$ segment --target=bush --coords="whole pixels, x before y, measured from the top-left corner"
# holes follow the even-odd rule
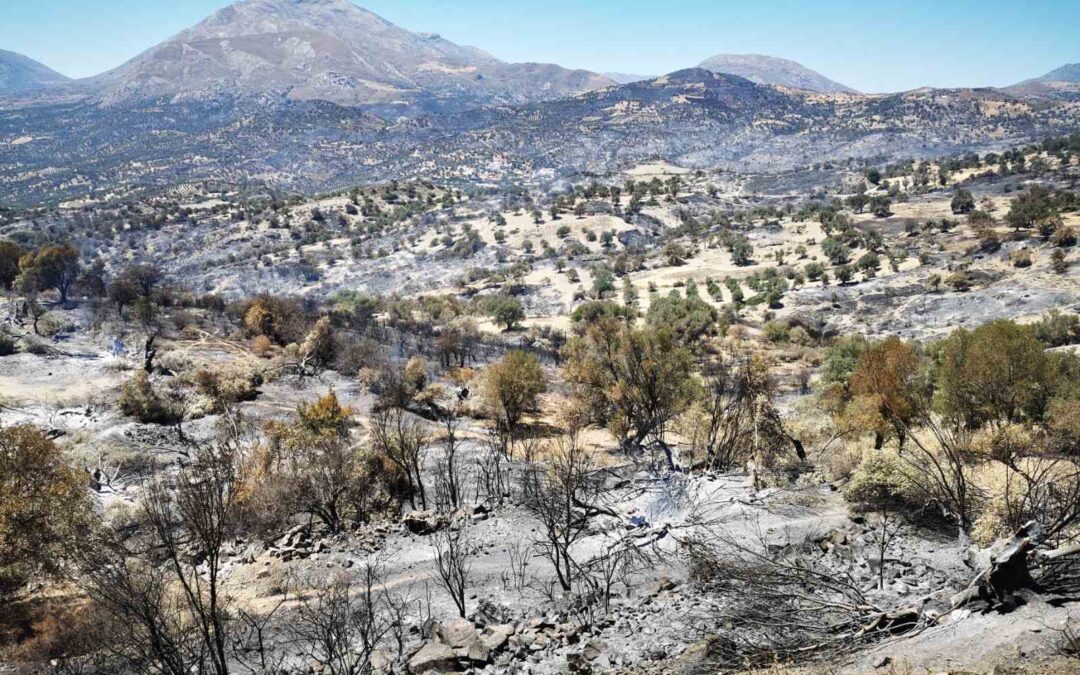
[[[763,328],[763,332],[766,339],[773,343],[778,344],[788,343],[790,336],[790,327],[786,322],[780,321],[770,321],[765,324]]]
[[[608,301],[594,300],[583,303],[575,308],[571,315],[572,321],[576,324],[591,324],[603,317],[614,317],[629,321],[634,318],[634,311],[628,307]]]
[[[29,425],[0,428],[0,607],[5,607],[4,596],[35,577],[60,573],[66,558],[71,555],[89,526],[91,511],[87,476],[64,462],[61,450],[43,432]]]
[[[1033,261],[1030,251],[1026,249],[1022,249],[1014,252],[1010,255],[1010,259],[1014,267],[1021,268],[1032,267]]]
[[[257,335],[252,342],[252,351],[258,356],[264,358],[269,356],[273,348],[273,344],[267,336],[263,335]]]
[[[174,408],[167,399],[156,391],[147,373],[143,370],[138,370],[129,382],[123,385],[118,402],[118,407],[123,414],[133,417],[143,423],[154,424],[172,424],[178,421],[179,416]]]
[[[17,351],[17,346],[15,340],[10,336],[5,333],[0,333],[0,357],[15,354]]]
[[[257,387],[261,385],[263,380],[260,374],[237,364],[231,364],[224,367],[201,367],[191,377],[198,390],[207,400],[207,411],[216,413],[221,412],[229,405],[236,402],[255,400],[257,393]]]
[[[905,476],[905,469],[900,458],[893,451],[868,451],[852,475],[845,489],[845,497],[859,510],[874,510],[884,508],[895,508],[903,502],[908,486]]]

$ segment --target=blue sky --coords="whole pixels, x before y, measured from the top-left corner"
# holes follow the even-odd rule
[[[455,42],[478,46],[507,61],[539,61],[599,71],[657,74],[691,66],[718,52],[763,53],[794,59],[835,80],[864,91],[897,91],[923,86],[1001,86],[1044,73],[1065,63],[1080,61],[1080,0],[901,0],[897,2],[822,0],[797,2],[706,0],[501,0],[365,0],[359,4],[408,29],[438,33]],[[0,12],[0,48],[26,54],[67,75],[82,78],[114,67],[229,3],[218,0],[9,0]]]

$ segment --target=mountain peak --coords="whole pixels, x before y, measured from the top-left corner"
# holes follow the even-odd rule
[[[1057,68],[1042,76],[1034,79],[1037,81],[1046,82],[1061,82],[1080,83],[1080,63],[1070,63]]]
[[[326,100],[337,104],[388,107],[392,115],[414,109],[456,109],[488,103],[521,103],[580,93],[612,83],[606,77],[554,67],[538,68],[505,63],[477,48],[459,45],[432,33],[413,33],[345,0],[243,0],[221,10],[117,68],[91,80],[105,102],[117,103],[144,98],[206,99],[220,96],[273,95],[298,100]]]
[[[1080,99],[1080,63],[1070,63],[1061,66],[1039,77],[1031,78],[1005,88],[1006,92],[1025,97],[1048,98],[1076,101]]]
[[[758,54],[719,54],[703,61],[698,67],[708,70],[741,76],[758,84],[771,84],[823,93],[856,93],[855,90],[833,81],[793,60]]]
[[[28,57],[18,53],[4,50],[0,50],[0,94],[24,93],[70,82],[69,78]]]

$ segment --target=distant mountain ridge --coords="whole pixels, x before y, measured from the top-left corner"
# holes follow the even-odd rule
[[[606,72],[602,74],[618,84],[628,84],[630,83],[654,78],[656,76],[641,75],[617,72]]]
[[[149,98],[174,97],[190,100],[205,100],[224,95],[278,95],[294,100],[324,100],[344,105],[384,105],[405,108],[417,102],[436,111],[442,108],[491,103],[521,103],[570,95],[614,84],[608,77],[585,71],[564,69],[553,64],[508,64],[477,48],[457,45],[436,35],[412,33],[345,0],[243,0],[220,10],[203,21],[139,55],[113,70],[83,82],[109,104]]]
[[[1080,100],[1080,63],[1070,63],[1057,68],[1039,77],[1029,79],[1005,88],[1006,91],[1018,96],[1073,100]]]
[[[1057,68],[1042,76],[1027,81],[1052,82],[1061,82],[1080,83],[1080,63],[1070,63]]]
[[[262,183],[308,192],[393,179],[523,181],[608,172],[658,157],[691,168],[718,167],[770,171],[856,157],[883,159],[924,158],[964,152],[982,152],[1080,129],[1080,101],[1018,98],[998,89],[926,89],[887,95],[824,96],[808,91],[760,85],[742,77],[699,69],[688,69],[651,79],[535,103],[484,107],[387,121],[356,107],[315,100],[266,99],[175,100],[104,107],[82,100],[0,109],[0,139],[23,139],[6,147],[0,177],[10,202],[171,186],[189,180],[228,180],[237,184]]]
[[[719,54],[700,63],[698,67],[715,72],[738,75],[758,84],[778,85],[821,93],[858,93],[853,89],[833,81],[795,61],[770,56],[753,54]]]
[[[9,94],[35,91],[70,82],[69,78],[28,57],[18,53],[4,50],[0,50],[0,94]]]

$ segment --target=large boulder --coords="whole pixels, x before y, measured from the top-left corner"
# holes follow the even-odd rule
[[[402,519],[402,523],[411,533],[419,535],[427,535],[438,531],[449,525],[449,519],[444,515],[436,513],[432,511],[413,511],[404,515]]]
[[[480,638],[490,651],[496,652],[503,649],[515,631],[514,626],[509,624],[496,624],[487,626]]]
[[[426,643],[419,651],[415,653],[409,661],[409,672],[418,675],[426,673],[452,673],[457,671],[457,657],[453,650],[448,646],[439,642],[432,641]]]
[[[479,638],[478,636],[475,624],[463,618],[456,618],[445,624],[439,624],[435,626],[434,632],[438,640],[452,648],[460,648],[468,645]]]

